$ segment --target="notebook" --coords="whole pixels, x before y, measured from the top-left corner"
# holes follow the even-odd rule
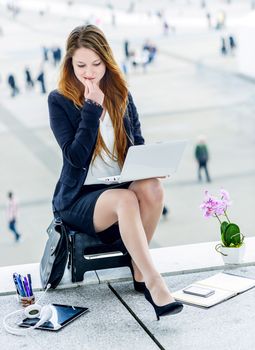
[[[188,141],[181,140],[176,141],[172,141],[156,143],[153,144],[139,145],[129,147],[121,173],[114,176],[103,177],[97,179],[104,183],[119,183],[150,178],[163,177],[169,177],[176,171],[186,145]]]
[[[189,286],[202,287],[208,287],[214,290],[214,294],[207,297],[198,296],[184,293],[183,291],[186,287],[171,294],[177,300],[188,304],[193,305],[199,306],[207,308],[217,304],[252,288],[255,287],[255,279],[253,279],[224,272],[223,273],[219,273],[213,276],[197,282]]]

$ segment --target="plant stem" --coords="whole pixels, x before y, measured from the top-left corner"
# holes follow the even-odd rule
[[[225,215],[229,223],[230,223],[230,221],[226,212],[227,211],[224,211],[224,215]]]
[[[218,220],[221,226],[221,222],[217,214],[215,212],[215,216]]]

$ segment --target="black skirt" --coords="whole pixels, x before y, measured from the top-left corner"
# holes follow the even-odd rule
[[[117,189],[121,188],[126,189],[130,186],[131,182],[125,182],[125,183],[110,185],[101,184],[89,185],[84,185],[81,190],[78,198],[75,202],[70,208],[60,211],[59,213],[62,219],[72,230],[76,230],[94,236],[100,237],[100,238],[111,235],[111,238],[109,237],[111,241],[119,238],[120,234],[119,233],[118,225],[115,224],[105,230],[100,232],[96,232],[94,226],[93,220],[94,210],[96,203],[101,194],[105,191],[109,189]]]

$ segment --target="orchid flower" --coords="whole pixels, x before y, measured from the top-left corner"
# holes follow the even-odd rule
[[[231,247],[231,246],[238,247],[243,244],[244,236],[240,231],[239,226],[235,224],[230,222],[227,212],[228,207],[231,205],[229,193],[226,190],[222,189],[220,191],[220,197],[218,198],[209,194],[208,190],[205,191],[205,196],[204,200],[200,206],[200,208],[203,212],[205,218],[213,217],[217,218],[220,224],[221,234],[221,239],[224,246]],[[221,221],[220,216],[226,217]]]
[[[230,222],[226,213],[228,208],[231,203],[229,194],[226,190],[222,189],[221,190],[220,192],[221,198],[219,199],[209,194],[208,190],[205,191],[205,198],[203,202],[200,207],[202,209],[204,217],[208,218],[211,217],[217,217],[217,218],[221,224],[220,218],[218,218],[222,215],[224,215],[227,219]]]

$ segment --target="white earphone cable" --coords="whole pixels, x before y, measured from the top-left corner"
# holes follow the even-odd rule
[[[15,311],[14,311],[4,316],[3,320],[3,324],[6,331],[12,334],[17,335],[23,335],[27,334],[27,332],[32,330],[34,329],[41,324],[41,320],[36,323],[35,325],[26,329],[20,329],[12,327],[9,325],[6,322],[9,317],[15,314],[17,314],[25,311],[25,309],[20,309]],[[51,286],[51,284],[48,284],[45,291],[34,305],[38,307],[38,306],[42,307],[37,303],[45,296],[45,294],[49,289]],[[48,312],[48,318],[50,318],[51,317],[49,311]],[[31,307],[32,305],[28,306]],[[44,323],[46,320],[45,318]]]
[[[52,284],[48,284],[44,292],[37,301],[36,303],[37,305],[39,301],[45,296],[46,292],[50,289],[51,285]]]

